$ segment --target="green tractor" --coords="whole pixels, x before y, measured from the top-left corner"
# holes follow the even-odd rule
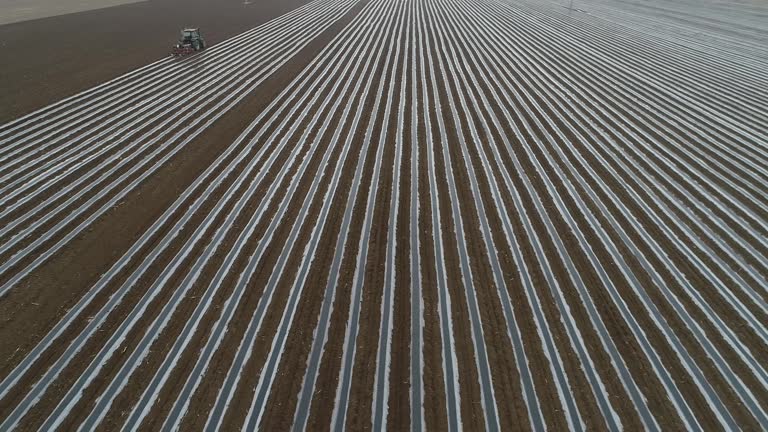
[[[172,55],[177,57],[191,54],[205,49],[206,45],[204,40],[200,33],[199,28],[186,28],[181,31],[181,37],[178,43],[173,48]]]

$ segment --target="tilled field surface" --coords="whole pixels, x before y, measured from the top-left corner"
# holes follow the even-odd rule
[[[768,430],[768,92],[768,6],[758,2],[580,0],[572,3],[517,0],[315,0],[188,58],[160,60],[0,126],[0,430],[305,430]]]
[[[310,0],[251,1],[244,5],[243,0],[148,0],[140,2],[4,25],[0,25],[0,56],[2,63],[0,70],[0,123],[8,122],[49,104],[117,77],[128,71],[141,67],[169,53],[179,34],[180,29],[189,26],[199,26],[208,44],[215,44],[306,4]],[[6,0],[14,4],[7,7],[21,7],[17,0]],[[56,0],[34,0],[55,4]],[[51,5],[56,9],[62,5]]]

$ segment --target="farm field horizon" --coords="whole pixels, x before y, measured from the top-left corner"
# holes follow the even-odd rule
[[[51,2],[47,0],[11,0],[0,5],[0,25],[26,21],[73,13],[83,12],[92,10],[117,6],[122,4],[139,2],[144,0],[60,0],[55,2]]]
[[[760,2],[573,0],[317,0],[250,4],[196,0],[183,16],[172,16],[182,0],[157,0],[3,26],[6,54],[19,55],[0,87],[0,306],[0,430],[766,430],[768,424],[768,5]],[[206,48],[180,57],[165,55],[181,27],[199,26]],[[42,42],[56,28],[87,28],[57,52]],[[22,48],[32,42],[51,52],[51,67]],[[133,44],[123,39],[147,17],[146,30]],[[112,33],[104,20],[124,25]]]

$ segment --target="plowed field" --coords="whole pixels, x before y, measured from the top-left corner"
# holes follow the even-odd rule
[[[182,60],[167,57],[0,125],[0,430],[613,430],[768,430],[768,27],[768,5],[759,2],[578,0],[571,3],[539,0],[315,0]]]

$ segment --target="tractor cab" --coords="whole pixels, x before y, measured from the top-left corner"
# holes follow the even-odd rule
[[[178,43],[173,47],[173,56],[181,56],[190,54],[205,49],[206,45],[204,40],[200,33],[199,28],[188,28],[181,30],[181,37]]]

